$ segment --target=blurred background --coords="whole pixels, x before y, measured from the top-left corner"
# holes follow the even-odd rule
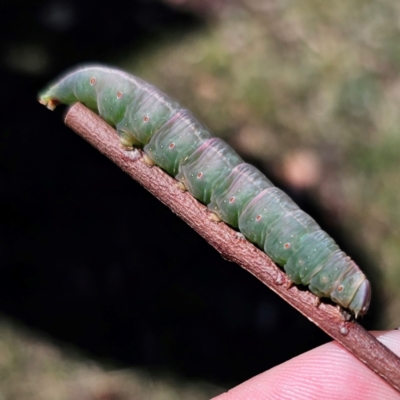
[[[326,335],[238,266],[224,261],[208,244],[131,179],[63,125],[63,107],[51,113],[36,102],[37,92],[66,69],[89,61],[120,67],[155,84],[194,112],[217,135],[229,142],[245,159],[259,167],[321,225],[362,268],[373,283],[372,311],[360,321],[367,329],[391,329],[400,326],[400,206],[400,3],[394,0],[355,0],[348,2],[253,0],[116,0],[109,2],[68,0],[4,1],[0,3],[0,69],[2,76],[0,158],[0,399],[85,399],[108,400],[137,399],[207,399],[263,371],[330,340]]]

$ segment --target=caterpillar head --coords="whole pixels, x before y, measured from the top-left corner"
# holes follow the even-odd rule
[[[350,269],[346,275],[341,280],[332,292],[331,295],[332,300],[341,305],[348,308],[354,313],[356,318],[359,316],[364,315],[368,310],[371,298],[371,290],[370,283],[362,272],[358,268]]]

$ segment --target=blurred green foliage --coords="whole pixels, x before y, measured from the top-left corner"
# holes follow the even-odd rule
[[[37,335],[32,335],[31,331],[25,332],[15,324],[11,324],[3,319],[0,325],[0,399],[15,400],[124,400],[136,399],[147,400],[206,400],[222,392],[222,389],[207,383],[185,381],[166,375],[151,376],[136,369],[119,369],[112,365],[106,366],[104,360],[101,364],[76,354],[73,349],[62,349]]]
[[[211,19],[206,29],[191,35],[166,39],[162,46],[148,49],[139,55],[135,52],[117,62],[124,68],[152,82],[172,95],[206,122],[213,132],[229,141],[241,154],[257,158],[271,169],[284,184],[312,194],[331,217],[347,230],[349,237],[362,248],[374,271],[366,272],[375,278],[374,289],[379,290],[385,304],[380,327],[391,327],[400,325],[400,297],[398,293],[400,278],[400,213],[398,205],[400,198],[400,114],[398,110],[400,102],[400,3],[388,0],[357,0],[350,2],[243,0],[225,4]]]

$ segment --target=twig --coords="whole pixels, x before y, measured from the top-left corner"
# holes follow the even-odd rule
[[[355,321],[346,321],[342,314],[337,307],[323,303],[318,305],[316,297],[311,292],[299,290],[296,286],[289,287],[287,276],[269,259],[267,255],[246,240],[241,239],[235,231],[224,223],[213,222],[209,217],[210,213],[205,206],[201,204],[188,193],[182,191],[178,188],[174,179],[157,167],[150,168],[142,160],[141,153],[125,151],[120,146],[116,131],[95,114],[79,103],[70,108],[65,117],[65,122],[68,126],[110,159],[131,177],[137,181],[187,223],[212,245],[224,258],[238,264],[256,277],[329,335],[340,343],[357,358],[385,380],[400,393],[400,359]]]

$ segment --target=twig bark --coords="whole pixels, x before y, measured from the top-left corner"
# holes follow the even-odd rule
[[[143,162],[140,152],[131,152],[123,150],[120,146],[116,131],[95,114],[79,103],[70,108],[65,117],[65,122],[68,126],[110,159],[131,177],[142,185],[194,229],[204,238],[226,259],[236,263],[256,277],[329,335],[336,340],[362,362],[400,392],[400,359],[355,321],[346,321],[342,314],[337,307],[323,303],[318,305],[316,296],[307,291],[303,291],[294,286],[290,287],[286,275],[269,259],[267,255],[246,240],[241,239],[235,231],[224,223],[217,223],[208,218],[210,214],[205,206],[201,204],[188,193],[182,191],[178,188],[174,179],[157,167],[150,167]]]

